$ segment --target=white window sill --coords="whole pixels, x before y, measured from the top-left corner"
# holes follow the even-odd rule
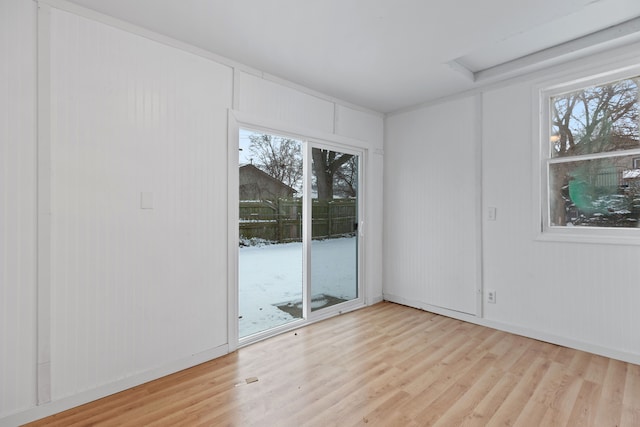
[[[536,241],[571,243],[594,244],[629,245],[640,245],[640,228],[611,228],[579,227],[549,227],[543,231],[537,233]]]

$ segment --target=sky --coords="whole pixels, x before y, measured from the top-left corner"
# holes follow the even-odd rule
[[[249,148],[251,142],[249,138],[250,135],[255,133],[255,132],[243,129],[240,129],[239,134],[239,164],[241,165],[246,164],[251,162],[250,158],[251,154]]]
[[[261,135],[266,132],[258,132],[246,129],[239,129],[239,164],[241,165],[251,163],[251,153],[249,149],[251,142],[249,137],[254,134]],[[276,136],[281,136],[280,134]]]

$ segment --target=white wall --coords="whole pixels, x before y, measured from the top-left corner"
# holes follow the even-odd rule
[[[608,69],[640,64],[640,44],[631,46],[543,71],[494,86],[465,97],[456,97],[428,106],[390,116],[386,121],[385,232],[385,296],[421,308],[433,309],[432,305],[448,308],[441,313],[549,341],[630,361],[640,364],[640,311],[637,306],[640,299],[640,246],[627,245],[566,243],[537,240],[534,224],[539,222],[540,207],[533,200],[538,183],[534,181],[534,148],[540,143],[534,138],[538,112],[536,88],[550,82],[560,82],[599,73]],[[478,116],[483,129],[473,143],[481,143],[482,205],[482,275],[468,280],[482,280],[483,288],[497,290],[497,304],[483,304],[483,318],[460,315],[455,306],[441,306],[437,297],[428,293],[433,269],[439,269],[438,275],[452,279],[459,275],[466,256],[453,248],[465,244],[466,238],[455,231],[443,233],[434,227],[424,226],[412,235],[405,224],[415,221],[415,210],[431,214],[432,210],[458,211],[476,196],[474,186],[456,185],[454,191],[445,192],[432,187],[431,181],[443,175],[454,177],[460,170],[460,162],[436,156],[443,149],[435,147],[443,141],[429,138],[432,129],[450,128],[456,135],[476,129]],[[464,108],[473,96],[482,98],[473,114]],[[419,167],[420,162],[405,153],[417,153],[427,158],[425,167]],[[497,207],[497,221],[487,221],[488,207]],[[473,291],[472,286],[459,292],[458,298],[467,299]],[[435,175],[431,171],[436,158],[448,164],[435,167]],[[420,203],[409,198],[412,193],[419,195]],[[445,256],[438,252],[437,248],[444,248]]]
[[[385,299],[426,308],[433,306],[475,315],[477,309],[476,291],[479,286],[479,244],[480,232],[478,216],[479,206],[479,147],[477,98],[472,96],[391,116],[386,120],[385,137],[385,164],[384,291]]]
[[[35,3],[22,0],[0,0],[3,42],[0,47],[0,90],[10,90],[0,98],[2,245],[0,255],[1,269],[0,425],[12,425],[49,414],[224,354],[229,349],[227,297],[227,237],[228,115],[231,108],[264,120],[273,120],[296,128],[359,139],[368,150],[367,189],[367,217],[366,301],[382,300],[381,268],[383,116],[285,82],[281,82],[208,54],[142,31],[104,17],[93,20],[73,6],[64,11],[41,4],[41,52],[49,53],[50,72],[42,64],[40,104],[51,120],[45,120],[46,135],[40,135],[41,191],[37,193]],[[52,213],[36,228],[37,200]],[[152,193],[153,209],[141,209],[141,195]],[[37,282],[36,253],[45,273]],[[42,370],[36,373],[38,346]],[[37,293],[46,304],[37,309]]]
[[[226,270],[226,206],[219,201],[226,199],[226,181],[220,178],[220,171],[226,172],[226,113],[232,102],[232,69],[214,62],[55,8],[51,14],[51,198],[52,210],[51,285],[52,305],[51,322],[52,400],[57,400],[113,381],[120,376],[142,372],[204,352],[213,352],[227,343],[226,279],[218,273]],[[153,209],[141,209],[141,193],[149,193],[153,199]]]
[[[640,246],[566,243],[533,240],[536,235],[532,224],[539,220],[540,206],[534,206],[532,195],[534,187],[533,176],[532,145],[539,142],[533,139],[534,115],[532,111],[535,81],[531,80],[488,91],[483,96],[483,198],[485,207],[494,206],[498,209],[497,222],[484,222],[484,287],[497,290],[498,303],[485,305],[485,318],[502,323],[535,331],[566,343],[640,363],[640,338],[637,327],[640,323],[640,287],[637,282],[640,275]],[[568,77],[580,73],[588,73],[589,66],[581,65],[563,69]],[[615,68],[615,60],[595,57],[592,64],[608,64]],[[556,75],[550,72],[537,78],[541,82]]]
[[[36,403],[36,183],[36,131],[35,64],[36,38],[35,3],[21,0],[0,0],[0,271],[0,417],[31,407]]]

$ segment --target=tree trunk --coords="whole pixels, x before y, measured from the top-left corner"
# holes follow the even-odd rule
[[[312,150],[313,168],[316,176],[318,195],[318,200],[333,200],[333,174],[327,162],[327,157],[326,150],[314,149]]]
[[[334,175],[339,169],[353,157],[353,155],[347,154],[340,154],[333,151],[314,148],[312,149],[313,169],[317,180],[318,200],[333,200],[334,196]]]

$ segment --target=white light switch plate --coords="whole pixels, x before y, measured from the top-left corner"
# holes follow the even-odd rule
[[[140,204],[140,208],[143,209],[153,209],[153,193],[151,192],[143,192],[141,193]]]
[[[497,208],[495,207],[489,207],[487,211],[487,219],[490,221],[494,221],[496,220],[497,212]]]

